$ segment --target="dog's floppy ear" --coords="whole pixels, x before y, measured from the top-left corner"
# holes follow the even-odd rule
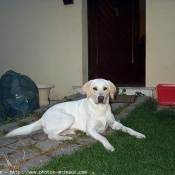
[[[91,97],[91,93],[90,89],[92,82],[92,80],[89,81],[85,84],[84,84],[82,88],[84,92],[87,96],[87,98],[90,98]]]
[[[116,91],[116,88],[114,84],[110,81],[108,81],[110,88],[110,95],[111,99],[114,99],[114,95]]]

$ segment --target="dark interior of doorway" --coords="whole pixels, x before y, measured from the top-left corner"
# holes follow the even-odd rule
[[[117,84],[118,87],[131,87],[129,86],[136,87],[145,87],[146,71],[146,60],[145,62],[146,56],[146,24],[146,0],[139,0],[139,16],[138,14],[139,22],[139,35],[138,52],[138,83],[126,84]]]
[[[146,61],[145,62],[146,57],[145,54],[146,56],[146,38],[145,40],[146,36],[146,0],[139,0],[139,32],[140,36],[138,48],[138,64],[139,78],[138,76],[139,80],[139,84],[136,86],[143,86],[144,88],[145,84],[145,78],[146,80],[145,76],[146,76],[145,72],[146,66],[145,67]],[[134,84],[133,85],[134,87]]]
[[[120,83],[116,84],[117,86],[124,87],[130,87],[128,86],[137,87],[144,87],[145,85],[145,54],[146,46],[145,42],[146,30],[146,4],[145,0],[138,0],[139,2],[139,12],[138,17],[139,21],[138,30],[139,34],[138,45],[137,50],[138,48],[138,59],[137,57],[138,64],[137,62],[138,70],[138,80],[137,82],[129,83],[130,84],[124,83]],[[94,76],[92,76],[92,62],[90,62],[91,60],[90,61],[91,57],[90,59],[89,57],[89,79],[97,78]],[[89,55],[93,54],[89,52]],[[90,41],[90,38],[89,39]]]

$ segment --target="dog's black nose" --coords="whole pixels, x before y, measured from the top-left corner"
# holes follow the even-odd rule
[[[103,103],[104,99],[104,96],[98,96],[98,103]]]

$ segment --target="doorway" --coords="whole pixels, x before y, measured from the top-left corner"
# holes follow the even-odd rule
[[[89,53],[89,66],[88,70],[89,74],[89,79],[102,78],[110,80],[117,86],[145,86],[145,3],[144,5],[145,0],[88,0],[88,19]]]

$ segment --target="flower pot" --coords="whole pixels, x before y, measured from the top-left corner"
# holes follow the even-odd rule
[[[40,107],[43,107],[48,106],[50,102],[49,99],[50,90],[55,87],[54,85],[50,84],[38,84],[37,87],[38,87],[39,95],[39,103]]]

